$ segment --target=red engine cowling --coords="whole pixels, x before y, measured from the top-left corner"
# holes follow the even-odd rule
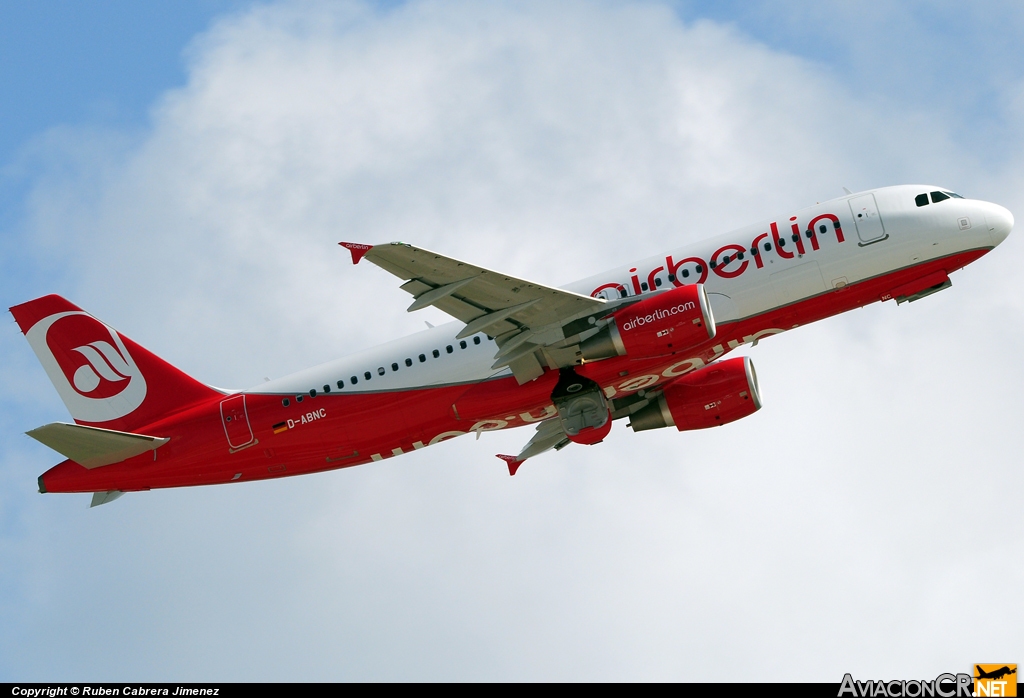
[[[582,342],[580,346],[584,359],[591,360],[626,355],[637,357],[652,357],[664,355],[694,347],[715,336],[716,328],[703,284],[694,284],[671,289],[623,309],[613,315],[613,322],[596,335]]]
[[[747,416],[760,409],[761,403],[756,376],[752,362],[749,357],[738,358],[712,363],[704,368],[685,375],[672,382],[657,400],[631,415],[629,425],[635,432],[674,425],[680,431],[706,428],[726,424]]]

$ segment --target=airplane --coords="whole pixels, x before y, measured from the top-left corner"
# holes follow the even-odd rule
[[[633,432],[672,427],[684,431],[724,425],[754,413],[762,406],[757,377],[750,356],[722,358],[737,347],[877,301],[913,302],[951,286],[949,275],[982,257],[1008,237],[1015,219],[1006,208],[934,186],[902,185],[852,193],[796,212],[613,268],[560,289],[521,279],[400,242],[372,245],[343,242],[355,265],[365,260],[398,277],[413,299],[409,312],[432,306],[454,317],[454,321],[245,390],[220,390],[197,381],[61,297],[52,294],[9,309],[74,420],[43,425],[26,433],[67,458],[38,477],[39,492],[93,492],[92,507],[111,501],[128,491],[261,480],[349,467],[390,458],[463,435],[531,425],[536,431],[517,455],[500,455],[513,476],[526,459],[573,444],[594,445],[605,439],[615,420],[626,419]]]

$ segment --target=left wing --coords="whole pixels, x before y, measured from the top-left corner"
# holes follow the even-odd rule
[[[467,324],[457,336],[463,338],[481,331],[495,338],[499,347],[492,369],[508,365],[521,384],[542,375],[545,364],[554,369],[579,363],[579,342],[597,332],[604,325],[598,321],[622,305],[636,301],[606,301],[520,279],[400,242],[373,246],[339,242],[351,252],[354,264],[364,258],[405,281],[401,288],[415,297],[408,310],[413,311],[432,305]]]

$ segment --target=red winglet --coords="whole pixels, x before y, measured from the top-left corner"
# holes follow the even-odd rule
[[[340,242],[339,245],[349,250],[352,256],[353,264],[358,264],[362,257],[374,246],[348,242]]]
[[[510,476],[514,476],[519,468],[525,461],[509,455],[497,454],[498,458],[506,462],[508,466]]]

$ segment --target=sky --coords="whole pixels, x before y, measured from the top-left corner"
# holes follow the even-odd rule
[[[930,183],[1024,213],[1024,53],[1019,49],[1024,13],[1018,3],[669,2],[206,2],[0,4],[0,291],[7,306],[58,292],[190,374],[215,386],[244,388],[447,320],[434,308],[407,315],[408,299],[389,275],[370,265],[353,266],[337,241],[405,241],[554,286],[841,194],[899,183]],[[69,416],[12,319],[0,340],[0,681],[743,680],[915,679],[1023,658],[1024,523],[1014,513],[1021,489],[1023,300],[1014,273],[1024,245],[1018,231],[990,255],[952,276],[953,288],[910,305],[878,304],[770,338],[751,349],[766,406],[746,419],[709,431],[633,433],[618,422],[605,443],[532,458],[512,479],[494,453],[516,453],[531,433],[515,430],[458,439],[378,464],[278,481],[132,494],[90,511],[87,495],[37,495],[36,478],[59,459],[22,432]]]

